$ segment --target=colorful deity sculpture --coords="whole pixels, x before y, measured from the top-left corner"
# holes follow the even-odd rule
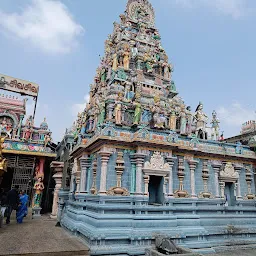
[[[176,122],[177,118],[176,114],[174,110],[172,110],[171,113],[169,120],[169,126],[170,130],[175,131],[176,129]]]
[[[122,98],[122,93],[119,93],[117,100],[115,102],[115,110],[114,108],[115,121],[116,125],[122,125],[122,102],[123,96]]]
[[[36,182],[35,181],[34,187],[33,187],[35,191],[34,196],[33,203],[32,207],[35,208],[40,207],[42,196],[42,194],[44,189],[43,176],[41,175],[39,175]]]
[[[125,70],[129,70],[130,60],[130,49],[127,47],[129,46],[127,46],[123,54],[123,66]]]
[[[182,135],[186,135],[187,121],[185,109],[185,106],[183,106],[181,107],[180,118],[180,134]]]
[[[140,123],[142,111],[142,106],[139,99],[140,98],[136,98],[135,102],[133,102],[133,104],[135,107],[134,117],[133,121],[133,125],[138,125]]]
[[[196,125],[196,129],[195,133],[197,137],[198,136],[200,132],[202,139],[205,139],[206,137],[206,125],[208,118],[208,117],[203,111],[203,105],[200,101],[199,104],[196,109],[196,111],[194,115],[194,120]]]
[[[114,53],[113,55],[113,59],[112,70],[115,71],[117,70],[118,66],[118,58],[117,53]]]

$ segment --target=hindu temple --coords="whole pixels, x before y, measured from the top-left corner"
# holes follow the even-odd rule
[[[160,32],[155,26],[155,15],[153,7],[148,0],[128,0],[125,12],[121,14],[119,22],[115,22],[113,31],[105,42],[105,54],[102,58],[90,89],[90,99],[84,111],[78,115],[74,132],[75,147],[71,151],[72,166],[70,187],[59,191],[59,217],[61,225],[83,239],[90,249],[91,255],[145,255],[145,251],[155,244],[156,237],[161,236],[171,239],[178,245],[201,253],[214,252],[216,247],[234,244],[248,244],[256,242],[256,221],[254,168],[256,155],[248,146],[223,142],[219,130],[220,123],[216,112],[212,110],[212,116],[208,117],[201,102],[193,109],[179,97],[176,85],[172,78],[173,67],[161,42]]]
[[[0,162],[0,187],[6,191],[17,186],[28,194],[30,199],[30,205],[33,209],[34,216],[40,216],[41,210],[50,211],[52,203],[52,196],[49,192],[49,186],[52,176],[50,168],[50,163],[56,156],[54,149],[51,145],[51,134],[45,117],[39,126],[35,126],[34,121],[35,120],[36,106],[35,106],[33,115],[28,115],[27,110],[26,112],[28,97],[32,97],[36,103],[40,87],[37,84],[8,76],[0,74],[0,129],[1,143],[3,158]]]

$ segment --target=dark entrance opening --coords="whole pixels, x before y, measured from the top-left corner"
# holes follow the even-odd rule
[[[11,188],[12,184],[13,174],[14,169],[13,168],[9,168],[8,167],[7,172],[4,173],[3,178],[1,183],[0,188],[3,188],[7,193]]]
[[[149,204],[163,204],[164,200],[163,188],[164,178],[160,176],[150,176],[149,187]]]
[[[234,191],[235,189],[235,184],[230,182],[226,182],[225,185],[225,190],[224,194],[225,192],[226,204],[228,206],[235,206],[236,204],[236,199]]]

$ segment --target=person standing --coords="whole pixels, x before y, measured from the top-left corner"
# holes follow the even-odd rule
[[[28,195],[24,192],[26,191],[21,191],[19,195],[20,203],[16,212],[16,215],[17,223],[21,223],[23,222],[23,218],[27,216],[28,212],[28,206],[27,208],[28,202]]]
[[[10,222],[10,218],[13,210],[15,210],[17,211],[20,201],[19,197],[19,193],[18,192],[19,186],[16,185],[15,188],[12,189],[8,192],[7,197],[7,205],[8,203],[7,211],[7,215],[6,224],[9,224]]]
[[[3,190],[5,189],[1,189],[0,198],[1,212],[3,217],[4,217],[5,211],[7,207],[8,202],[7,201],[7,193]]]

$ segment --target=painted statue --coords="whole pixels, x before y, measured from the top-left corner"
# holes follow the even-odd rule
[[[125,99],[129,102],[131,102],[134,97],[135,94],[134,93],[132,89],[132,87],[130,83],[126,83],[125,88]]]
[[[6,118],[5,116],[0,125],[0,135],[3,134],[7,135],[8,138],[11,138],[12,136],[11,131],[12,133],[12,125],[11,123],[7,123]]]
[[[180,133],[181,135],[185,135],[186,133],[186,129],[187,121],[186,117],[185,108],[186,107],[182,106],[180,114]]]
[[[169,123],[170,130],[175,131],[176,129],[176,123],[177,119],[175,111],[172,111],[170,116]]]
[[[134,59],[137,57],[138,53],[138,49],[136,45],[136,42],[133,40],[130,41],[131,49],[131,58]]]
[[[186,117],[187,121],[186,128],[186,133],[189,137],[191,135],[192,129],[192,125],[193,117],[191,112],[191,108],[189,105],[186,110]]]
[[[50,134],[46,134],[44,138],[44,145],[45,149],[46,147],[47,146],[50,141],[51,143],[51,138]]]
[[[126,48],[123,54],[123,66],[125,70],[129,70],[130,62],[130,52],[128,48]]]
[[[104,122],[105,118],[106,111],[105,108],[105,102],[103,99],[99,104],[99,110],[100,112],[98,120],[98,124],[102,124]]]
[[[208,116],[203,112],[203,104],[200,102],[196,109],[196,111],[194,115],[194,119],[196,126],[196,135],[198,138],[199,133],[201,134],[201,138],[204,139],[206,138],[206,124],[208,120]]]
[[[112,70],[115,71],[117,70],[118,66],[118,57],[117,53],[114,53],[113,56]]]
[[[153,67],[151,61],[151,57],[149,52],[146,52],[144,55],[144,61],[147,72],[148,73],[152,73],[153,71]]]
[[[163,114],[163,112],[160,106],[160,98],[159,94],[155,92],[156,94],[154,98],[154,106],[151,107],[151,112],[152,110],[153,116],[154,128],[163,129],[165,125],[166,122],[166,118]]]
[[[142,107],[140,101],[141,100],[136,99],[134,103],[133,104],[135,107],[134,117],[133,121],[133,125],[138,125],[140,123],[142,112]]]
[[[114,110],[115,120],[116,125],[121,125],[122,123],[122,94],[120,93],[119,92],[117,100],[115,102],[115,106]]]
[[[33,206],[32,206],[33,208],[40,207],[42,197],[43,189],[44,191],[43,175],[38,174],[37,176],[37,180],[34,185],[34,187],[33,187],[35,191],[34,196],[33,202]]]

